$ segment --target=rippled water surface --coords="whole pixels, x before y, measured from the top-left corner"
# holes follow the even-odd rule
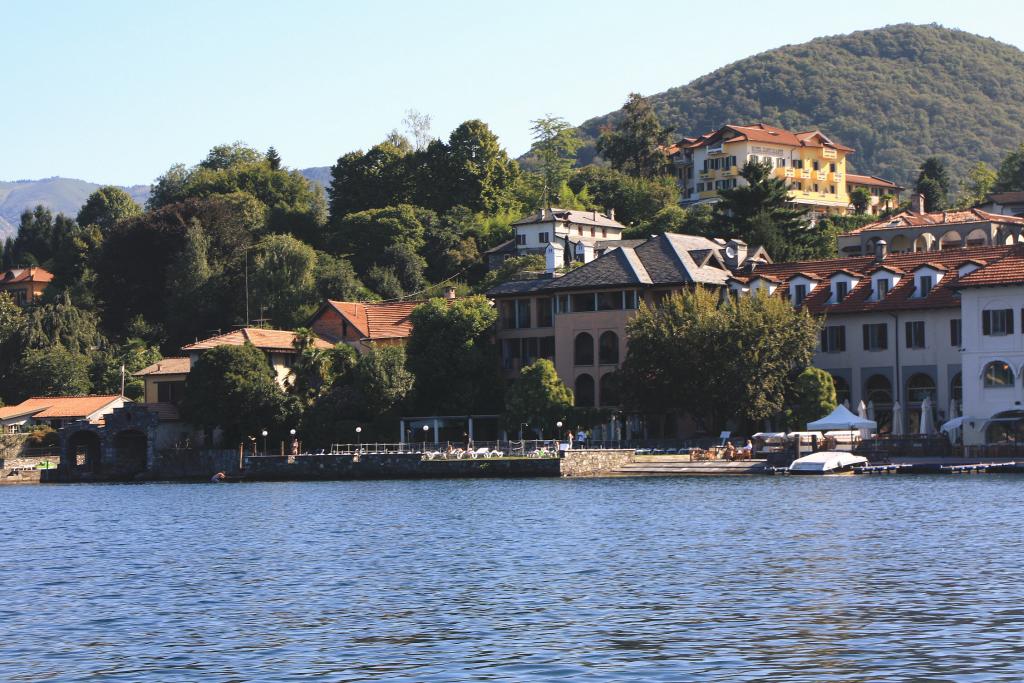
[[[1019,681],[1024,680],[1023,477],[984,475],[972,477],[692,478],[305,483],[12,486],[0,488],[5,534],[0,549],[0,679],[7,681],[452,681]]]

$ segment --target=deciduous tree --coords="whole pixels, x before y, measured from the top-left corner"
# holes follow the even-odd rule
[[[540,359],[521,369],[520,376],[509,388],[505,396],[505,422],[512,429],[524,423],[550,434],[555,430],[556,422],[560,419],[565,419],[573,407],[573,394],[559,378],[552,362],[546,359]]]
[[[810,364],[821,323],[805,311],[798,311],[780,298],[761,295],[722,300],[717,292],[698,288],[694,291],[684,291],[667,298],[657,309],[641,308],[628,325],[629,345],[622,371],[623,387],[628,406],[650,412],[664,412],[666,406],[672,406],[699,419],[708,432],[715,433],[733,419],[756,421],[779,413],[783,407],[787,388],[794,374]]]

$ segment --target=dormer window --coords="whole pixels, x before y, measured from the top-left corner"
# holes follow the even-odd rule
[[[807,284],[795,284],[793,290],[793,302],[794,306],[801,306],[807,295]]]
[[[882,278],[877,280],[876,281],[876,298],[879,300],[883,300],[888,293],[890,288],[890,281],[886,278]]]
[[[846,297],[849,292],[849,283],[846,281],[838,281],[835,286],[835,303],[841,303]]]
[[[918,296],[922,298],[927,297],[933,286],[933,279],[931,275],[923,275],[918,278]]]

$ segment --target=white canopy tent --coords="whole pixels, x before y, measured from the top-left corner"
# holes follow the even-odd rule
[[[877,422],[860,417],[842,405],[838,405],[828,416],[807,424],[807,429],[820,431],[862,429],[877,430]]]

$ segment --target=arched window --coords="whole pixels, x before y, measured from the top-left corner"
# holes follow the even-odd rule
[[[576,378],[574,389],[575,406],[580,407],[594,407],[595,401],[595,385],[593,377],[588,374],[581,374]]]
[[[951,379],[950,392],[950,397],[960,403],[962,403],[962,373],[958,373]]]
[[[1014,386],[1014,379],[1012,370],[1008,364],[1002,361],[993,361],[986,365],[983,372],[983,386],[987,388],[1008,388]]]
[[[574,364],[577,366],[590,366],[594,364],[594,343],[592,335],[583,331],[577,335],[574,342]]]
[[[911,403],[920,403],[928,397],[934,405],[937,398],[936,387],[934,380],[929,376],[923,373],[918,373],[911,376],[907,382],[907,400]]]
[[[850,399],[851,396],[850,387],[848,383],[843,377],[832,375],[833,384],[835,388],[837,404],[841,404],[845,401]]]
[[[599,397],[601,406],[615,406],[619,405],[620,401],[618,386],[618,381],[615,373],[606,373],[600,377],[599,384]]]
[[[618,364],[619,360],[619,343],[618,336],[615,332],[607,331],[600,335],[599,342],[599,363],[603,365],[606,364]]]

